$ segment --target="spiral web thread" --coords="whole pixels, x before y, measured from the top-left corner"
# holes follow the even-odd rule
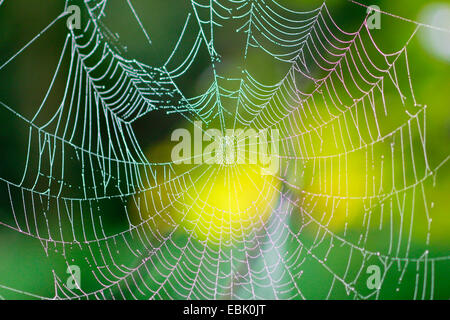
[[[338,26],[325,3],[309,12],[297,12],[270,0],[191,0],[191,11],[173,51],[162,66],[150,66],[128,57],[120,43],[103,22],[110,1],[90,0],[80,4],[87,17],[82,29],[68,31],[50,84],[42,101],[36,104],[30,116],[25,116],[2,100],[0,105],[28,131],[28,142],[23,176],[11,178],[1,177],[2,193],[10,201],[10,211],[0,218],[1,227],[21,234],[42,245],[44,259],[51,260],[54,296],[47,296],[0,284],[4,297],[10,292],[35,298],[92,299],[285,299],[332,298],[343,295],[357,299],[377,299],[393,290],[406,290],[411,298],[433,298],[438,284],[435,268],[445,268],[450,256],[437,256],[428,250],[432,225],[432,204],[427,199],[427,192],[448,156],[432,168],[427,156],[426,122],[427,106],[416,101],[408,56],[408,46],[418,29],[428,27],[410,20],[415,29],[399,51],[384,53],[376,43],[364,17],[357,31],[348,32]],[[204,240],[197,238],[191,226],[174,220],[172,214],[187,215],[186,203],[195,203],[201,177],[210,181],[207,192],[214,193],[214,180],[221,170],[213,166],[195,165],[181,173],[173,162],[151,162],[144,153],[134,133],[132,123],[156,110],[179,114],[189,121],[203,121],[205,127],[217,120],[222,128],[279,129],[281,169],[271,181],[257,186],[262,196],[274,191],[278,200],[266,208],[270,213],[268,219],[258,218],[226,235],[212,233],[209,225]],[[215,46],[218,30],[232,25],[242,41],[241,72],[221,73],[222,56]],[[186,97],[177,84],[178,79],[187,76],[203,51],[210,57],[211,84],[202,94]],[[0,72],[4,72],[54,28],[64,26],[67,15],[64,11],[21,49],[1,63]],[[253,54],[262,56],[285,69],[283,78],[269,82],[251,68]],[[94,285],[72,289],[66,286],[66,268],[73,264],[81,266],[84,281],[89,277]],[[366,268],[376,264],[382,269],[380,289],[368,290]],[[125,221],[125,228],[118,231],[104,225],[104,220],[109,219],[111,202],[116,208],[117,219]],[[350,191],[355,161],[361,165],[362,178],[359,192]],[[59,80],[66,85],[56,107],[48,103]],[[143,18],[128,0],[129,8],[151,45],[151,35],[143,26]],[[426,231],[417,250],[413,241],[418,224],[425,225]],[[232,183],[239,189],[239,177],[248,173],[236,166],[228,171],[236,180]],[[387,278],[394,279],[398,287],[391,289],[382,286]],[[401,121],[396,123],[390,115],[401,113]],[[210,214],[208,201],[198,205]],[[361,208],[354,223],[352,208]],[[139,223],[131,217],[133,210],[139,213]],[[412,288],[402,289],[407,282],[413,283]],[[179,52],[190,47],[181,59]],[[188,28],[197,28],[197,33],[187,32]],[[1,11],[8,3],[0,1]],[[312,291],[315,281],[320,290]]]

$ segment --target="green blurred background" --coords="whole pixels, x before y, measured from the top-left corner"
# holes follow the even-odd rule
[[[418,230],[407,243],[411,244],[410,257],[418,257],[427,249],[430,258],[445,257],[433,263],[433,271],[425,269],[423,262],[409,262],[408,266],[395,262],[383,283],[383,290],[369,298],[392,299],[422,298],[422,293],[416,283],[416,275],[433,277],[435,285],[433,298],[446,299],[450,297],[450,263],[446,257],[450,256],[450,213],[447,201],[450,193],[450,165],[443,161],[449,156],[450,126],[450,69],[449,34],[423,27],[412,40],[407,49],[416,101],[427,105],[426,122],[427,156],[432,170],[443,163],[433,177],[424,182],[432,221],[430,246],[424,244],[428,226],[422,220],[413,226]],[[0,198],[0,296],[7,298],[47,298],[72,296],[60,287],[65,281],[67,264],[75,263],[81,267],[83,291],[88,293],[101,289],[98,265],[105,265],[118,274],[125,274],[126,269],[138,266],[141,260],[131,253],[126,243],[120,241],[108,249],[104,243],[92,242],[91,247],[73,245],[66,247],[56,243],[42,241],[11,228],[11,200],[6,187],[2,186]],[[151,37],[153,45],[149,44],[122,0],[109,0],[105,25],[120,36],[120,44],[127,47],[126,56],[152,66],[161,66],[171,53],[191,9],[190,1],[173,0],[157,1],[132,0],[134,5]],[[67,31],[63,23],[59,23],[19,56],[16,61],[0,72],[0,100],[28,119],[36,111],[53,75]],[[64,10],[64,1],[6,0],[0,7],[0,66]],[[0,168],[0,177],[17,183],[21,180],[28,143],[28,127],[11,113],[0,108],[0,135],[2,139],[2,154]],[[140,144],[151,159],[153,150],[170,145],[170,135],[174,128],[187,125],[184,118],[178,114],[153,111],[132,124]],[[368,5],[376,4],[384,11],[428,24],[449,28],[449,2],[419,1],[386,1],[363,2]],[[350,299],[356,297],[342,286],[333,285],[333,293],[328,295],[334,280],[332,274],[317,267],[317,261],[305,259],[299,268],[305,271],[298,281],[306,298],[325,298]],[[382,14],[380,30],[373,30],[374,39],[384,52],[393,52],[401,49],[415,28],[415,24]],[[203,93],[210,84],[210,60],[204,49],[189,72],[189,77],[180,78],[177,84],[186,97]],[[365,17],[365,8],[343,0],[325,1],[332,16],[344,30],[356,31]],[[98,204],[99,211],[103,212],[103,226],[109,236],[130,228],[123,212],[128,203],[122,199],[113,199]],[[335,246],[327,264],[337,275],[346,272],[349,279],[361,271],[359,258],[352,258],[348,248]],[[228,60],[220,66],[223,73],[241,62],[242,47],[233,43],[235,35],[230,31],[224,31],[215,37],[215,45]],[[180,254],[180,250],[186,243],[186,234],[175,235],[172,246],[168,245],[150,259],[157,270],[158,263],[171,265]],[[279,0],[282,5],[297,10],[310,10],[320,5],[320,1]],[[382,248],[389,235],[389,227],[370,239],[375,243],[366,243],[367,248]],[[361,295],[370,295],[371,291],[364,285],[368,275],[363,272],[352,285]],[[390,106],[390,117],[394,125],[403,122],[404,113],[399,104]],[[175,289],[179,284],[168,282],[157,298],[177,297]],[[164,282],[165,275],[154,273],[152,278],[142,280],[155,290]],[[119,294],[120,286],[110,292],[89,298],[132,298],[133,294]],[[263,76],[268,83],[275,83],[276,68],[267,67]],[[316,249],[316,257],[322,257],[330,248],[329,242],[325,242]],[[304,244],[313,244],[315,233],[304,231]],[[283,249],[290,253],[298,251],[298,243],[288,242]],[[54,206],[47,214],[49,223],[58,223]],[[275,259],[268,252],[263,258],[254,262],[256,268],[263,264],[264,259]],[[445,13],[448,20],[437,19],[433,7]],[[260,288],[259,296],[273,298],[268,288]],[[348,238],[359,237],[362,232],[358,228],[349,231]],[[113,260],[103,254],[112,248],[116,250]],[[290,223],[294,231],[301,222],[294,219]],[[56,82],[55,90],[62,90],[65,82]],[[423,215],[423,208],[417,205],[417,217]],[[202,266],[211,276],[213,281],[215,276],[207,266]],[[413,141],[418,144],[421,138],[414,132]],[[377,257],[372,257],[373,263],[381,265]],[[406,206],[410,207],[413,198],[408,198]],[[221,266],[226,274],[229,263]],[[281,281],[290,281],[284,273]],[[139,297],[139,289],[130,289]],[[428,290],[423,297],[430,298]],[[157,161],[168,160],[160,158],[158,153]],[[67,176],[78,174],[75,170]],[[202,250],[201,244],[197,244],[197,249]],[[130,236],[129,243],[136,239]]]

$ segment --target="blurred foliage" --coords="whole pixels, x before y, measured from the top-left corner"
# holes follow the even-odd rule
[[[34,292],[40,296],[54,296],[54,275],[65,275],[65,268],[70,261],[83,261],[85,268],[93,268],[91,260],[83,259],[84,253],[72,246],[71,257],[60,256],[57,251],[62,249],[10,229],[3,222],[0,226],[0,295],[10,298],[29,298],[22,292]],[[153,66],[162,65],[174,48],[190,7],[189,1],[171,0],[132,1],[152,39],[151,46],[137,27],[124,1],[111,0],[104,22],[126,47],[126,56]],[[429,106],[425,117],[428,159],[433,169],[449,155],[450,123],[449,93],[450,83],[450,64],[437,57],[424,47],[424,31],[420,29],[408,48],[413,85],[418,103]],[[39,104],[52,77],[67,32],[62,23],[20,56],[17,63],[12,64],[0,73],[0,100],[28,118]],[[64,9],[63,1],[6,0],[0,8],[0,66]],[[450,189],[450,167],[446,164],[440,168],[437,175],[425,183],[428,193],[426,201],[431,204],[432,216],[430,247],[433,256],[447,256],[450,248],[450,220],[447,200]],[[133,124],[137,137],[151,162],[167,162],[171,147],[170,134],[174,128],[188,125],[180,115],[156,111],[148,114]],[[16,160],[25,158],[28,142],[28,129],[4,110],[0,110],[0,135],[2,139],[2,154],[0,176],[4,179],[21,177],[23,165]],[[328,185],[334,194],[348,185],[350,195],[361,196],[366,174],[383,184],[386,192],[390,192],[388,181],[380,181],[383,175],[390,175],[389,167],[381,168],[376,167],[367,172],[359,154],[355,153],[349,163],[355,172],[347,182],[337,169],[332,172],[322,168],[324,178],[334,182]],[[333,212],[337,217],[328,228],[339,235],[344,231],[346,217],[351,217],[347,238],[356,240],[361,234],[355,231],[363,224],[365,218],[361,204],[343,203],[336,205],[323,198],[316,203],[315,219],[325,221],[324,212]],[[401,49],[415,28],[411,23],[383,15],[381,29],[373,32],[374,39],[382,50],[390,53]],[[336,281],[328,271],[317,268],[313,261],[304,261],[301,267],[308,276],[297,278],[305,296],[326,299],[331,281]],[[110,235],[128,228],[128,221],[115,213],[129,208],[132,223],[137,225],[148,217],[139,217],[131,199],[128,204],[113,200],[101,208],[104,214],[103,227]],[[198,94],[207,89],[211,82],[209,58],[207,52],[200,52],[200,58],[193,66],[188,79],[180,78],[179,87],[188,96]],[[242,63],[242,46],[234,44],[235,35],[232,30],[220,30],[215,37],[216,49],[226,56],[220,71],[234,75],[241,70],[232,69]],[[338,24],[346,30],[355,32],[365,16],[365,9],[349,2],[337,0],[327,2],[328,8]],[[384,282],[382,294],[378,298],[410,298],[415,286],[415,274],[405,274],[399,290],[400,271],[391,273]],[[370,1],[391,13],[417,20],[430,1],[385,1]],[[261,54],[248,63],[268,83],[276,83],[286,70],[270,63]],[[186,234],[182,233],[174,238],[175,245],[164,247],[158,255],[151,258],[157,269],[159,263],[172,264],[177,257],[185,258],[180,250],[187,242]],[[347,268],[348,279],[359,273],[360,264],[352,257],[346,264],[341,261],[350,255],[348,247],[343,247],[328,258],[327,265],[338,272],[339,268]],[[374,223],[375,235],[365,245],[366,249],[380,248],[389,236],[391,222],[387,213]],[[428,226],[426,221],[416,221],[414,237],[410,239],[412,255],[423,252]],[[162,184],[144,196],[163,206],[176,196],[167,190],[168,186]],[[450,294],[449,262],[443,262],[440,270],[435,270],[436,280],[448,284],[443,292],[435,292],[435,298],[448,298]],[[305,226],[306,243],[288,243],[284,249],[290,253],[312,244],[318,232],[313,226]],[[170,233],[174,211],[165,211],[152,222],[166,236]],[[334,292],[332,298],[353,298],[354,287],[362,294],[370,294],[365,285],[366,276],[361,276],[349,291]],[[283,0],[279,2],[292,9],[310,10],[320,5],[320,1]],[[398,103],[389,106],[389,119],[393,125],[404,122],[403,106]],[[2,187],[0,201],[0,216],[9,216],[11,209],[7,189]],[[101,287],[93,273],[84,272],[82,280],[87,292]],[[117,247],[124,265],[142,263],[124,247]],[[416,202],[417,216],[423,215],[423,200],[414,194],[408,194],[405,203],[409,206]],[[245,190],[239,190],[244,201],[253,201],[254,192],[247,185]],[[297,192],[322,193],[318,181]],[[294,230],[303,226],[298,212],[289,222]],[[329,248],[329,242],[324,242],[316,253],[322,260]],[[296,178],[311,181],[313,174],[308,171],[304,177],[286,176],[289,183]],[[101,243],[92,246],[93,256],[108,260],[100,254]],[[149,286],[157,288],[166,275],[159,275],[158,279],[150,279]],[[322,154],[340,152],[330,144],[325,144]],[[420,133],[412,132],[412,144],[420,145]],[[167,285],[160,296],[172,297],[171,287]],[[389,92],[386,101],[396,101],[395,92]],[[236,187],[220,183],[226,186],[222,192],[226,194]],[[120,268],[121,261],[113,261],[110,268]],[[332,132],[328,132],[322,138],[330,141]],[[173,256],[174,261],[164,261],[162,257]],[[396,162],[396,170],[401,171],[402,162]],[[220,267],[226,270],[231,265],[224,263]],[[216,236],[221,233],[221,226],[217,225]],[[388,154],[388,146],[379,154]],[[386,124],[386,132],[394,130]],[[211,272],[204,264],[205,273]],[[41,247],[49,246],[46,253]],[[198,187],[208,182],[200,181]],[[43,111],[52,114],[53,109]],[[59,91],[63,84],[57,83]],[[188,206],[197,204],[184,202]],[[379,263],[374,256],[374,264]]]

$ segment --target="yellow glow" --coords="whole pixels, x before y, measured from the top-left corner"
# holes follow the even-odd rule
[[[192,234],[201,241],[207,241],[212,244],[237,239],[261,227],[261,223],[267,220],[275,205],[279,194],[280,182],[275,176],[261,174],[265,172],[260,165],[252,164],[215,165],[203,164],[199,166],[193,165],[176,165],[172,167],[176,176],[182,176],[186,171],[190,171],[188,178],[178,180],[170,182],[165,180],[161,172],[157,176],[157,181],[152,182],[152,187],[140,196],[129,203],[132,223],[136,225],[144,222],[148,224],[157,238],[166,236],[175,229]],[[161,144],[152,147],[147,153],[150,160],[154,162],[167,162],[170,158],[171,146],[167,144]]]
[[[364,163],[365,159],[354,157],[348,157],[346,167],[345,165],[339,170],[335,167],[332,171],[331,168],[317,170],[316,175],[309,181],[310,185],[306,186],[304,192],[309,200],[309,207],[305,208],[312,216],[317,221],[322,225],[327,227],[332,232],[339,232],[344,230],[346,225],[350,227],[358,221],[363,218],[363,204],[361,198],[365,195],[366,185],[366,172]],[[371,175],[368,180],[372,179]]]
[[[216,166],[206,167],[207,171],[195,184],[195,188],[191,188],[185,195],[184,209],[186,213],[183,225],[190,230],[201,240],[207,240],[213,243],[226,240],[238,239],[266,221],[276,203],[278,182],[275,177],[268,175],[261,175],[260,167],[254,165]]]

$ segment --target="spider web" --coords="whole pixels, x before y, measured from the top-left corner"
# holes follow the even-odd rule
[[[42,100],[23,110],[1,99],[4,117],[18,123],[27,138],[22,159],[16,159],[21,174],[5,172],[0,178],[2,193],[10,208],[0,216],[0,225],[4,232],[14,232],[39,245],[50,277],[51,293],[23,290],[20,284],[0,283],[1,295],[50,299],[289,299],[332,298],[377,299],[402,293],[402,297],[432,299],[449,285],[439,281],[440,273],[448,267],[450,255],[430,251],[434,203],[426,198],[448,156],[432,167],[427,149],[426,120],[428,106],[416,100],[413,85],[412,67],[408,58],[409,44],[420,28],[433,28],[410,20],[411,34],[401,45],[400,50],[388,54],[379,47],[363,15],[356,31],[346,31],[338,25],[325,2],[311,11],[297,11],[272,0],[193,0],[172,51],[160,65],[149,65],[133,58],[108,26],[109,0],[67,1],[60,8],[59,15],[29,41],[0,62],[0,74],[8,72],[26,54],[38,54],[38,44],[54,29],[66,28],[67,8],[74,3],[82,9],[82,30],[68,30],[59,54],[50,84],[36,83],[44,92]],[[245,213],[250,207],[219,214],[236,214],[246,221],[238,227],[232,223],[229,233],[214,231],[214,223],[189,217],[194,207],[206,216],[219,212],[201,195],[214,194],[220,174],[225,174],[236,193],[229,200],[238,204],[244,178],[252,181],[253,175],[238,166],[220,167],[202,164],[179,167],[171,161],[157,161],[159,155],[144,151],[134,128],[136,122],[151,118],[158,111],[184,119],[189,124],[201,120],[205,129],[218,124],[222,130],[229,128],[279,129],[280,135],[280,170],[274,177],[254,186],[262,198],[274,193],[276,201],[267,201],[256,217],[248,218]],[[206,87],[193,95],[179,84],[195,76],[192,71],[198,63],[205,63],[209,64]],[[232,30],[235,37],[228,40],[240,48],[239,58],[227,59],[226,52],[215,43],[223,30]],[[127,0],[127,8],[151,47],[153,34],[144,28],[145,17]],[[78,265],[83,273],[80,288],[71,288],[66,284],[68,266]],[[381,285],[376,289],[367,288],[367,268],[373,264],[381,268]],[[8,1],[0,1],[0,11],[8,9]]]

